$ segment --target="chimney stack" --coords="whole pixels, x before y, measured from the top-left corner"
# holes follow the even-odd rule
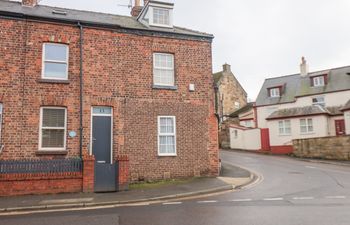
[[[138,17],[138,16],[142,10],[143,8],[140,3],[140,0],[135,0],[135,3],[133,7],[132,6],[131,15],[134,17]]]
[[[231,72],[231,65],[230,65],[226,63],[223,65],[223,72]]]
[[[308,68],[308,66],[305,58],[303,55],[302,59],[302,63],[300,65],[300,75],[303,76],[307,76],[309,71]]]
[[[30,7],[34,7],[38,4],[38,0],[22,0],[22,5],[25,6]]]

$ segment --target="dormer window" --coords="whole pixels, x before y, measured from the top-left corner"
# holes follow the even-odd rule
[[[157,8],[153,8],[153,24],[156,25],[169,26],[170,24],[170,13],[168,9]]]
[[[280,88],[278,87],[274,88],[270,88],[269,91],[269,96],[272,97],[280,97]]]
[[[321,87],[326,85],[327,83],[327,74],[323,74],[325,75],[322,75],[310,77],[311,81],[311,86],[316,87]]]
[[[172,28],[173,26],[173,10],[174,4],[172,3],[163,2],[159,1],[154,1],[150,0],[146,5],[144,10],[143,10],[138,18],[138,20],[147,26],[151,26],[168,28]]]
[[[313,83],[315,87],[322,86],[324,86],[325,85],[324,78],[323,76],[318,76],[320,77],[314,77],[313,79]]]

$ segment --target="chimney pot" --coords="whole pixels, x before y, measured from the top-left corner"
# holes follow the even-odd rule
[[[303,55],[302,60],[302,61],[300,65],[300,75],[303,76],[307,76],[309,71],[308,70],[308,66],[305,58]]]
[[[231,72],[231,65],[230,65],[226,63],[223,65],[223,71],[226,72]]]
[[[38,4],[38,0],[22,0],[22,5],[24,6],[33,7],[37,5]]]

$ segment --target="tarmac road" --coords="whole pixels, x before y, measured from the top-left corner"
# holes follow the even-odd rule
[[[221,157],[223,162],[247,168],[261,175],[260,182],[249,188],[210,197],[183,201],[173,200],[172,202],[138,206],[100,209],[77,211],[45,213],[0,217],[0,225],[41,225],[45,224],[56,225],[74,224],[79,225],[119,225],[171,225],[176,224],[187,225],[230,225],[234,224],[241,225],[350,225],[350,167],[301,161],[285,157],[271,156],[237,152],[221,151]]]

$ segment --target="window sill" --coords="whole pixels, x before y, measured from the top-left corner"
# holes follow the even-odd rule
[[[170,86],[156,85],[152,85],[152,89],[159,89],[172,90],[176,90],[179,88],[176,86]]]
[[[279,136],[291,136],[291,134],[279,134]]]
[[[68,153],[68,151],[64,150],[59,150],[55,151],[49,150],[38,150],[37,152],[36,150],[36,155],[67,155]]]
[[[158,157],[177,157],[177,155],[175,154],[160,154],[162,155],[158,154]]]
[[[314,135],[316,133],[314,132],[303,132],[305,133],[301,132],[300,135]]]
[[[48,79],[38,79],[37,82],[40,83],[45,83],[60,84],[70,84],[70,81],[68,80],[64,80]]]

